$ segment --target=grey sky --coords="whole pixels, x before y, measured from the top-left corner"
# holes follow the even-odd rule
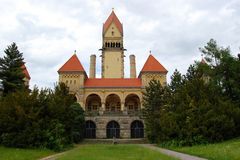
[[[62,1],[56,0],[0,0],[0,56],[3,56],[3,52],[6,47],[13,42],[16,42],[19,47],[20,51],[24,53],[25,61],[31,76],[31,86],[36,85],[40,87],[52,87],[54,83],[58,80],[57,70],[70,58],[75,50],[87,73],[89,70],[89,57],[92,53],[97,55],[97,74],[100,78],[100,53],[98,50],[101,46],[102,25],[109,15],[114,6],[115,12],[123,24],[124,32],[124,45],[127,50],[125,53],[125,77],[129,77],[129,54],[136,54],[137,72],[139,73],[151,50],[153,55],[168,69],[168,81],[175,68],[185,73],[189,65],[196,60],[201,60],[201,54],[198,49],[206,44],[210,38],[214,38],[222,46],[230,46],[233,54],[239,53],[240,39],[240,0],[210,0],[206,1],[200,0],[131,0],[85,0],[66,0]]]

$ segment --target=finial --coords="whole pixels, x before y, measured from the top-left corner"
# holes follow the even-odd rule
[[[202,60],[203,58],[203,54],[201,54]]]
[[[149,52],[151,55],[151,50]]]
[[[114,7],[113,6],[112,11],[114,11]]]
[[[74,50],[74,54],[76,54],[76,50]]]

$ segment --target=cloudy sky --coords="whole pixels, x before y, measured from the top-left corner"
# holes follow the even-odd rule
[[[52,87],[54,83],[58,80],[57,70],[70,58],[75,50],[87,73],[89,72],[89,57],[92,53],[97,55],[97,74],[99,78],[101,73],[100,66],[100,52],[97,50],[101,47],[102,33],[102,25],[110,14],[113,7],[124,28],[124,45],[127,50],[125,53],[125,77],[129,77],[129,54],[135,54],[138,74],[151,50],[152,54],[168,69],[168,82],[175,68],[185,73],[189,65],[196,60],[201,60],[201,54],[198,48],[203,46],[208,42],[210,38],[214,38],[222,46],[230,46],[233,54],[238,55],[240,44],[240,0],[210,0],[206,1],[200,0],[116,0],[46,0],[0,0],[0,56],[4,56],[4,49],[13,42],[16,42],[24,56],[29,71],[31,76],[31,87],[35,84],[40,87]]]

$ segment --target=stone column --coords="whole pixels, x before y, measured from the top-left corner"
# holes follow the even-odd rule
[[[103,115],[103,114],[105,110],[105,103],[102,103],[100,109],[99,110],[99,114],[102,115]]]

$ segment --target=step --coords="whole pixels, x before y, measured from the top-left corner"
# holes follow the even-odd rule
[[[148,143],[147,139],[143,138],[138,138],[140,139],[114,139],[116,140],[110,139],[84,139],[82,143],[87,144],[112,144],[114,140],[117,144],[144,144]]]

